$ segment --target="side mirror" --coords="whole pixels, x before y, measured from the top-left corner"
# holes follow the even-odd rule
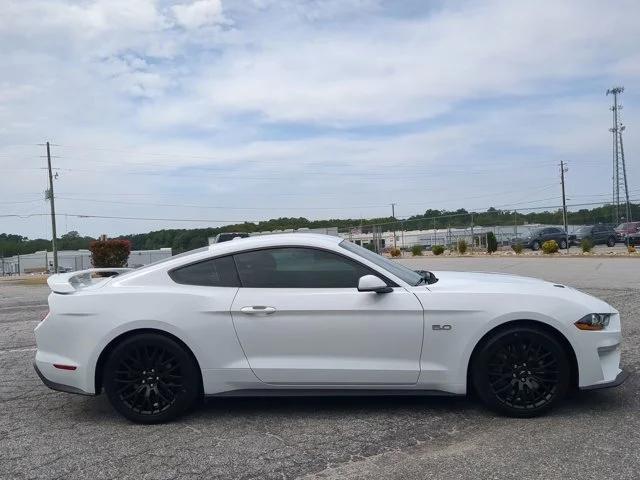
[[[376,276],[372,275],[367,275],[360,277],[358,284],[358,291],[363,292],[389,293],[393,291],[393,288],[387,285],[383,280]]]

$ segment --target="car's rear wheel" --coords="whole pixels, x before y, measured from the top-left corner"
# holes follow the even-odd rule
[[[609,239],[607,241],[607,245],[608,247],[612,247],[615,246],[616,242],[616,241],[615,237],[609,237]]]
[[[540,243],[538,241],[534,241],[532,244],[532,250],[536,251],[540,249]]]
[[[516,326],[498,332],[483,343],[472,359],[472,381],[474,389],[486,405],[506,415],[517,417],[530,417],[542,414],[564,397],[570,385],[570,363],[564,348],[554,336],[544,330],[529,326],[523,327]]]
[[[177,342],[163,335],[150,333],[142,333],[125,339],[112,350],[105,364],[103,376],[106,393],[114,408],[125,417],[135,422],[148,424],[168,421],[183,413],[195,404],[200,395],[200,378],[197,365],[188,351]]]

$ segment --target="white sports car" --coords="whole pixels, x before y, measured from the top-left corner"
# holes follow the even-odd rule
[[[619,313],[608,304],[569,287],[531,278],[497,274],[414,271],[338,237],[296,233],[243,238],[199,249],[135,270],[89,270],[50,276],[49,314],[35,329],[37,348],[35,367],[43,382],[52,389],[95,396],[104,389],[115,409],[133,421],[147,423],[163,422],[187,410],[204,396],[329,395],[463,395],[472,390],[490,407],[512,416],[534,416],[556,404],[570,388],[590,389],[619,385],[627,376],[619,367],[621,334]],[[95,274],[118,274],[109,278],[91,278]]]

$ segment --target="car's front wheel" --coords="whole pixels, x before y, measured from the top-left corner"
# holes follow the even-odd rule
[[[163,335],[151,333],[141,333],[127,338],[116,346],[111,352],[105,364],[103,375],[103,382],[108,397],[114,408],[125,417],[137,423],[160,423],[173,419],[193,406],[200,396],[200,377],[197,364],[184,347],[172,339]]]
[[[562,249],[566,249],[567,247],[567,241],[565,239],[561,239],[559,245],[561,250]]]
[[[607,246],[610,247],[614,247],[616,243],[616,241],[615,237],[609,237],[607,241]]]
[[[486,405],[506,415],[517,417],[530,417],[542,414],[564,397],[570,386],[570,364],[565,350],[556,338],[545,330],[528,326],[515,326],[498,332],[485,341],[473,355],[471,369],[471,380],[476,393]]]
[[[540,242],[536,241],[534,241],[531,246],[532,250],[536,251],[540,249]]]

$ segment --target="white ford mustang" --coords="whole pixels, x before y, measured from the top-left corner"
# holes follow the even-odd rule
[[[35,367],[43,382],[53,389],[96,396],[104,389],[116,410],[133,421],[149,423],[167,421],[194,405],[201,396],[438,394],[463,395],[472,390],[491,408],[513,416],[532,416],[545,411],[561,399],[570,388],[588,389],[619,385],[627,376],[619,367],[621,334],[619,313],[608,304],[572,288],[535,279],[497,274],[414,271],[337,237],[295,233],[239,239],[193,251],[135,270],[110,270],[112,278],[92,278],[96,269],[50,276],[49,314],[35,329],[37,348]]]

